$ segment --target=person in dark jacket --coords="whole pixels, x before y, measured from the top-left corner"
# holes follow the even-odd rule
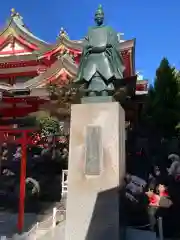
[[[161,172],[159,166],[155,165],[155,167],[154,165],[152,171],[149,175],[149,178],[148,183],[149,189],[154,190],[159,183],[163,181],[162,180],[163,177]]]

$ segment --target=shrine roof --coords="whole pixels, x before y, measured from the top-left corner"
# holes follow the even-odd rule
[[[38,54],[32,53],[33,54],[23,55],[13,55],[0,57],[0,63],[4,63],[8,62],[9,63],[14,62],[25,61],[29,61],[37,59],[38,61]]]
[[[0,32],[0,37],[6,36],[11,34],[14,35],[20,36],[32,43],[37,45],[40,49],[45,49],[51,45],[46,42],[35,36],[28,28],[24,23],[22,18],[19,13],[17,13],[13,8],[11,11],[11,17],[7,22],[3,29]]]
[[[68,49],[76,51],[81,53],[83,48],[83,39],[77,40],[71,40],[66,32],[61,27],[61,30],[57,40],[56,43],[52,44],[48,43],[37,37],[32,33],[24,23],[23,20],[22,16],[13,9],[11,11],[11,17],[8,21],[4,28],[0,31],[0,39],[6,39],[9,37],[19,37],[23,39],[26,43],[29,43],[34,45],[38,47],[32,51],[31,54],[27,55],[22,55],[20,54],[17,56],[10,55],[6,56],[0,57],[0,62],[14,62],[22,60],[24,61],[33,60],[40,58],[45,54],[50,53],[55,50],[55,51],[60,50],[62,46]],[[119,50],[121,51],[135,48],[135,39],[130,39],[132,40],[126,40],[122,42],[119,43]]]
[[[0,69],[0,73],[1,75],[14,73],[14,74],[18,73],[27,72],[36,72],[37,70],[37,66],[24,66],[26,67],[22,67],[2,68]]]
[[[135,38],[130,40],[126,40],[124,41],[119,43],[119,48],[122,52],[122,50],[131,49],[135,47],[136,39]]]
[[[23,89],[30,88],[28,89],[33,89],[37,87],[48,80],[49,79],[53,77],[57,77],[58,73],[63,69],[67,69],[70,74],[75,77],[77,73],[77,66],[69,57],[65,55],[65,56],[60,58],[53,64],[43,73],[23,83],[16,85],[16,84],[12,86],[8,84],[0,84],[0,89],[8,90],[13,89],[19,88]],[[8,71],[8,74],[10,69],[3,69],[3,71]],[[27,68],[31,68],[27,70],[35,70],[33,69],[35,68],[31,69],[33,67],[29,67]],[[17,67],[17,71],[19,70]],[[14,67],[13,70],[14,72]]]
[[[68,55],[64,55],[64,56],[60,58],[56,61],[43,73],[23,83],[18,83],[18,85],[14,84],[13,86],[8,84],[1,84],[0,82],[0,89],[8,90],[13,89],[20,88],[24,89],[28,88],[32,89],[37,87],[48,80],[54,77],[56,78],[61,71],[61,70],[65,69],[64,70],[68,71],[69,74],[74,77],[76,76],[78,67],[77,66],[73,60]],[[22,68],[24,72],[25,71],[29,72],[30,71],[37,71],[37,66],[28,66],[26,67],[20,68],[22,67],[14,68],[7,68],[1,69],[1,74],[8,74],[12,72],[13,73],[22,72]]]
[[[142,80],[137,80],[137,84],[143,84],[141,85],[146,84],[149,83],[147,82],[149,81],[144,79]]]
[[[62,45],[66,49],[73,50],[81,53],[83,48],[83,39],[79,40],[71,40],[65,31],[61,29],[61,31],[57,41],[55,44],[49,44],[40,39],[33,35],[25,25],[22,18],[14,9],[10,18],[7,24],[4,28],[0,33],[0,38],[6,38],[6,40],[8,36],[20,36],[27,42],[29,42],[37,46],[30,54],[20,55],[4,55],[0,56],[0,64],[4,65],[7,63],[11,63],[22,62],[40,59],[45,54],[50,52],[54,50],[59,51]],[[46,71],[31,79],[21,84],[16,85],[12,86],[7,84],[7,85],[0,84],[0,89],[22,88],[23,89],[28,88],[32,89],[37,87],[43,86],[44,82],[48,82],[50,79],[59,77],[59,73],[64,69],[70,76],[75,77],[77,73],[78,66],[66,52],[64,56],[56,56],[60,58],[54,62]],[[119,42],[119,49],[122,53],[124,49],[125,50],[133,50],[131,51],[126,51],[130,56],[127,64],[129,69],[135,69],[134,64],[135,38],[131,40],[126,40],[122,42]],[[11,68],[1,68],[1,74],[17,73],[22,71],[22,67],[16,67],[12,66]],[[23,71],[37,71],[37,66],[23,66]],[[132,75],[133,74],[131,70]]]
[[[78,69],[76,64],[71,60],[70,60],[68,56],[65,56],[58,59],[58,60],[47,69],[48,70],[38,76],[33,78],[29,80],[24,83],[22,83],[22,87],[25,88],[29,88],[31,89],[37,87],[43,82],[52,77],[57,75],[62,69],[67,69],[69,73],[75,77],[77,73],[77,69]]]

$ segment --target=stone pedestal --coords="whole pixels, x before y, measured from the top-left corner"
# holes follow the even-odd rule
[[[97,103],[72,105],[71,114],[70,141],[69,158],[68,181],[67,209],[66,216],[66,221],[65,240],[107,240],[111,239],[116,240],[120,240],[119,221],[120,217],[119,206],[119,195],[120,189],[125,172],[125,114],[123,108],[116,102],[109,102],[105,103]]]

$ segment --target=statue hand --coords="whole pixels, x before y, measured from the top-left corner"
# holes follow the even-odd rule
[[[107,44],[106,47],[108,48],[112,48],[112,45],[111,44]]]
[[[93,46],[89,45],[87,47],[88,51],[89,50],[93,48]]]

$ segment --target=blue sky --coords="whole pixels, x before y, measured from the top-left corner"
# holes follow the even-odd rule
[[[165,56],[169,59],[170,63],[175,64],[176,68],[180,68],[180,19],[179,15],[180,5],[180,1],[178,0],[171,1],[167,0],[153,0],[149,1],[145,0],[110,0],[68,0],[64,1],[60,0],[33,0],[29,1],[21,0],[10,0],[6,1],[2,1],[0,13],[0,26],[3,26],[6,20],[10,15],[10,9],[15,8],[23,17],[25,22],[34,34],[43,39],[50,42],[55,42],[57,36],[61,27],[65,27],[71,39],[81,39],[86,33],[88,26],[94,24],[93,17],[95,11],[99,3],[103,5],[105,13],[105,20],[107,24],[112,26],[116,31],[125,33],[125,39],[136,38],[136,69],[142,71],[144,76],[150,80],[150,82],[154,80],[155,71],[158,66],[161,59]]]

